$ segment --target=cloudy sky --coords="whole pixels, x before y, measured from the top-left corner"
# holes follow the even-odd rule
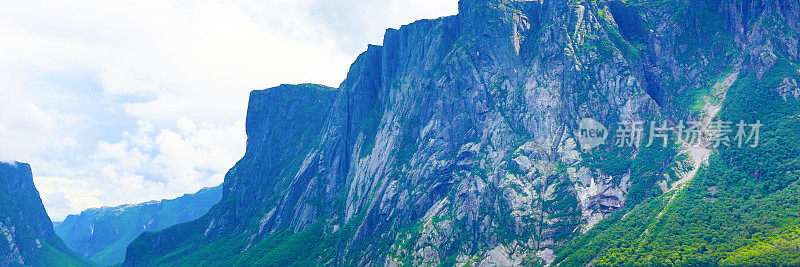
[[[50,215],[56,221],[87,208],[109,206],[175,197],[221,183],[225,172],[244,154],[244,121],[249,91],[289,83],[309,82],[338,87],[354,58],[370,44],[380,44],[385,28],[395,28],[418,19],[451,15],[457,13],[457,0],[158,0],[119,1],[115,0],[49,1],[37,0],[15,1],[0,0],[3,7],[0,11],[0,160],[30,162],[34,171],[35,181]]]

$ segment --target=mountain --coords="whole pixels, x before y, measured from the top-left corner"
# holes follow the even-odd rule
[[[158,231],[174,225],[195,220],[203,215],[221,199],[222,190],[220,186],[211,188],[205,188],[194,194],[188,194],[175,199],[149,202],[135,205],[125,205],[117,207],[105,207],[85,210],[78,215],[70,215],[65,220],[54,227],[56,234],[62,238],[68,247],[97,263],[106,266],[117,264],[123,262],[128,244],[142,233],[148,231]]]
[[[795,193],[800,187],[800,132],[798,32],[800,28],[800,0],[585,1],[573,0],[514,1],[508,0],[460,0],[459,15],[420,21],[386,32],[382,46],[371,46],[353,62],[347,77],[338,89],[312,85],[287,85],[251,93],[246,126],[248,138],[246,155],[226,174],[222,200],[202,218],[157,232],[143,234],[130,244],[123,266],[336,265],[518,265],[559,264],[567,266],[770,264],[795,263],[800,223],[800,202]],[[670,142],[665,145],[648,145],[651,138],[684,139],[684,133],[658,133],[650,122],[665,122],[674,125],[697,122],[736,129],[737,124],[762,125],[759,136],[746,135],[748,144],[739,148],[732,136],[725,146],[714,146],[708,134],[722,133],[704,128],[698,145]],[[598,147],[590,146],[581,125],[603,125],[610,137]],[[639,136],[624,138],[639,120],[645,128]]]
[[[36,266],[95,266],[92,262],[69,249],[55,233],[49,217],[46,212],[38,191],[35,187],[30,165],[23,163],[10,163],[0,162],[0,238],[0,266],[15,266],[19,265]]]

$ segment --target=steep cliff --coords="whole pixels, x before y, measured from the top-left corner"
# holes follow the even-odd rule
[[[423,21],[387,31],[382,46],[372,46],[356,60],[338,91],[285,86],[253,93],[248,112],[248,153],[226,176],[222,202],[201,220],[142,236],[131,245],[124,265],[177,264],[245,264],[284,265],[293,264],[376,265],[494,264],[505,265],[549,263],[586,245],[573,241],[606,229],[595,226],[665,198],[676,195],[707,163],[711,151],[678,146],[616,147],[612,138],[599,148],[581,149],[577,140],[578,121],[589,117],[608,127],[612,134],[624,122],[715,118],[718,110],[735,108],[726,97],[731,85],[739,93],[739,77],[781,79],[791,90],[771,84],[758,88],[764,95],[789,97],[774,105],[792,108],[798,57],[798,1],[605,1],[547,0],[543,1],[460,0],[459,15]],[[585,264],[600,256],[593,254],[574,262]]]
[[[31,266],[93,266],[93,263],[67,248],[62,241],[55,233],[49,217],[46,212],[34,183],[30,166],[25,163],[6,163],[0,162],[0,238],[0,266],[24,265]]]
[[[69,215],[65,220],[54,227],[56,234],[63,239],[65,244],[75,251],[101,265],[108,266],[120,263],[124,260],[127,247],[132,241],[142,233],[148,231],[159,231],[171,226],[195,220],[202,216],[221,199],[222,191],[221,187],[203,189],[194,194],[188,194],[175,199],[155,201],[133,205],[125,205],[117,207],[108,207],[89,209],[82,212],[78,215]]]

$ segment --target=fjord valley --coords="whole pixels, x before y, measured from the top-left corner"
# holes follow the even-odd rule
[[[130,242],[144,232],[157,231],[182,223],[192,221],[202,216],[221,199],[221,186],[212,188],[205,188],[194,194],[187,194],[176,199],[155,201],[133,205],[126,205],[115,207],[105,207],[89,209],[75,215],[70,215],[62,222],[57,223],[54,228],[57,235],[62,238],[67,246],[78,253],[103,266],[109,266],[122,263],[125,257],[125,253]]]
[[[93,265],[84,256],[103,264],[108,254],[125,266],[726,266],[791,266],[800,264],[800,157],[800,1],[796,0],[613,0],[459,0],[457,15],[419,21],[385,32],[382,45],[371,45],[353,61],[346,78],[338,88],[314,84],[284,85],[250,92],[245,125],[247,140],[245,155],[227,172],[222,186],[177,200],[88,211],[68,218],[53,231],[42,208],[37,214],[47,222],[19,238],[8,224],[19,229],[24,205],[42,205],[37,196],[22,204],[0,206],[8,217],[0,229],[8,240],[19,240],[0,253],[12,263],[38,265],[57,260],[67,265]],[[121,222],[146,229],[105,227],[102,234],[98,225]],[[19,188],[4,177],[0,183]],[[31,183],[25,194],[36,192]]]

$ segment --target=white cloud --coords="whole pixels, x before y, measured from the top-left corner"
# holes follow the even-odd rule
[[[99,78],[106,94],[113,95],[122,95],[145,96],[152,95],[160,91],[158,84],[137,79],[133,77],[133,73],[114,67],[104,70],[99,74]]]
[[[43,168],[58,170],[64,176],[45,176],[37,177],[36,182],[53,219],[62,220],[67,214],[79,212],[87,207],[108,206],[143,202],[155,199],[172,198],[207,187],[221,184],[226,172],[244,154],[244,121],[240,120],[229,126],[223,127],[207,123],[197,124],[190,120],[183,118],[177,124],[178,132],[168,129],[155,132],[151,123],[140,121],[135,133],[125,132],[121,141],[114,143],[100,141],[95,152],[91,156],[85,171],[78,171],[71,167],[60,164],[41,164]],[[66,199],[70,200],[67,206],[59,202],[62,198],[57,193],[63,193]]]
[[[45,110],[30,101],[20,99],[14,95],[7,92],[0,92],[0,160],[11,161],[29,158],[35,153],[48,153],[59,154],[68,149],[75,148],[80,146],[67,128],[81,122],[82,118],[71,114],[62,113],[56,110]]]
[[[355,57],[370,43],[380,44],[385,27],[396,27],[423,18],[432,18],[455,13],[457,0],[266,0],[262,1],[182,0],[151,0],[129,1],[107,0],[68,1],[29,0],[4,3],[0,13],[0,159],[30,162],[49,212],[56,219],[89,207],[130,203],[176,196],[221,182],[224,174],[244,152],[244,119],[249,92],[286,83],[319,83],[336,87],[341,82]]]
[[[35,178],[37,190],[39,190],[45,206],[52,220],[57,221],[61,221],[65,218],[67,214],[80,212],[75,210],[75,207],[97,207],[103,204],[97,197],[101,192],[89,185],[88,182],[76,179],[57,177],[39,176]]]

